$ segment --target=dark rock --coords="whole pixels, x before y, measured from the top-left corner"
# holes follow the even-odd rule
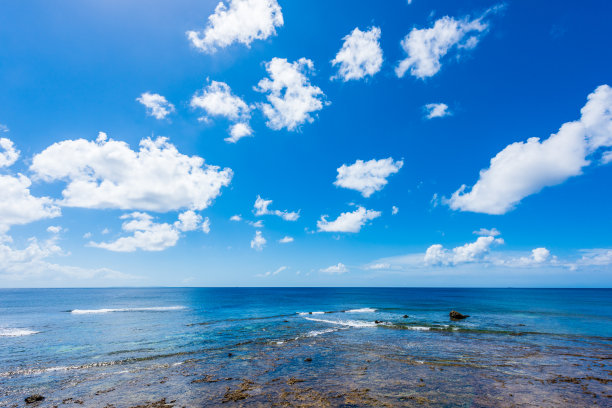
[[[469,315],[464,315],[454,310],[452,310],[449,314],[450,318],[453,320],[460,320],[469,317]]]
[[[407,315],[403,315],[403,318],[409,318],[409,316]]]
[[[28,404],[29,404],[41,401],[45,399],[45,397],[39,394],[34,394],[25,398],[25,402]]]
[[[229,352],[228,355],[228,357],[232,357],[233,355],[233,353]]]
[[[384,322],[380,320],[375,320],[375,324],[379,324]]]
[[[306,362],[311,362],[312,360],[312,358],[308,357],[303,360]]]

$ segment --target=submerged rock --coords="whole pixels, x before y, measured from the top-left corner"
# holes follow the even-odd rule
[[[303,360],[306,362],[311,362],[312,360],[312,358],[308,357]]]
[[[460,320],[469,317],[469,315],[465,315],[458,312],[454,310],[452,310],[449,314],[450,318],[454,320]]]
[[[407,315],[403,315],[403,318],[409,318],[409,316]]]
[[[41,401],[45,399],[45,397],[39,394],[34,394],[25,398],[25,402],[28,404]]]

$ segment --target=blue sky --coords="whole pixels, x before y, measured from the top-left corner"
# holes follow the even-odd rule
[[[0,10],[0,287],[77,286],[612,286],[612,112],[612,28],[608,21],[612,6],[606,1],[558,2],[551,8],[525,1],[427,1],[343,2],[262,0],[192,1],[106,1],[4,2]]]

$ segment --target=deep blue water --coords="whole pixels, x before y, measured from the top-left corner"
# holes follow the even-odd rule
[[[492,387],[481,404],[495,404],[496,384],[504,380],[504,388],[514,383],[513,399],[525,393],[535,394],[529,382],[550,381],[539,387],[543,401],[575,397],[576,407],[586,402],[571,389],[549,379],[567,375],[599,377],[586,387],[602,396],[595,403],[606,407],[605,379],[610,378],[610,359],[612,352],[612,289],[462,289],[394,288],[116,288],[108,289],[1,289],[0,299],[0,406],[21,406],[25,396],[38,391],[47,397],[43,405],[74,398],[92,407],[111,402],[119,407],[169,397],[187,406],[215,405],[213,396],[227,388],[216,381],[205,394],[201,388],[208,384],[192,383],[194,376],[206,374],[259,381],[262,391],[242,402],[262,403],[257,396],[269,393],[275,379],[299,375],[324,391],[329,387],[342,387],[340,375],[354,387],[360,381],[387,390],[379,396],[393,405],[401,405],[414,374],[435,386],[437,394],[427,394],[431,403],[478,406],[478,392],[449,385],[448,378],[469,378],[481,387]],[[448,313],[453,309],[471,316],[463,321],[450,321]],[[354,364],[361,358],[371,374],[363,375]],[[392,375],[409,382],[393,386],[388,379]],[[437,367],[447,367],[444,376],[435,375]],[[303,356],[311,358],[315,364],[305,365]],[[226,386],[237,386],[229,380]]]

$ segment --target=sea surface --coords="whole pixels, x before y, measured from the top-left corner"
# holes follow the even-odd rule
[[[24,407],[27,395],[40,394],[46,399],[28,406],[51,407],[200,407],[204,406],[391,407],[397,406],[492,407],[573,407],[612,406],[612,289],[444,289],[422,288],[114,288],[106,289],[0,289],[0,407]],[[448,315],[452,309],[471,316],[464,320],[451,321]]]

